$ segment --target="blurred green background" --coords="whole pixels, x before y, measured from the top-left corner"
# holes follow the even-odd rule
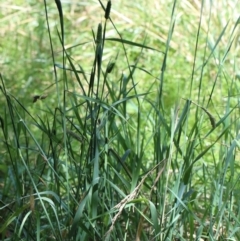
[[[214,103],[220,110],[229,90],[233,96],[238,95],[239,69],[239,27],[233,32],[234,26],[238,18],[239,8],[239,1],[206,1],[201,10],[201,1],[184,1],[176,1],[176,8],[173,14],[174,21],[174,29],[171,40],[167,63],[164,88],[165,104],[170,107],[181,97],[196,99],[200,76],[203,76],[202,93],[201,98],[208,98],[211,91],[208,86],[216,81],[216,86],[212,99]],[[27,105],[32,105],[32,94],[49,94],[48,103],[55,98],[55,90],[52,60],[43,1],[28,1],[4,1],[0,3],[1,12],[0,23],[0,34],[1,38],[0,49],[1,53],[0,57],[1,71],[9,91]],[[160,51],[165,51],[165,44],[168,38],[172,11],[172,1],[123,1],[112,1],[111,18],[124,39],[145,44]],[[91,30],[96,31],[98,23],[104,21],[104,14],[98,1],[62,1],[65,23],[65,47],[70,48],[69,52],[75,63],[81,65],[88,73],[93,59],[93,38]],[[152,76],[142,71],[135,77],[138,83],[138,88],[146,89],[153,84],[157,85],[163,59],[163,55],[150,50],[143,50],[139,60],[139,66],[149,71]],[[57,33],[60,28],[57,9],[54,1],[46,1],[47,5],[49,22],[54,48],[56,62],[61,64],[61,45]],[[118,45],[107,40],[104,53],[104,65],[112,58],[113,60],[118,53],[117,76],[125,72],[127,68],[121,43]],[[126,46],[130,64],[134,63],[139,55],[141,48]],[[107,31],[107,37],[118,37],[117,33],[109,23]],[[205,60],[206,64],[203,72],[200,71]],[[217,45],[213,54],[211,50]],[[198,41],[198,46],[196,51],[196,41]],[[73,76],[71,81],[75,81]]]

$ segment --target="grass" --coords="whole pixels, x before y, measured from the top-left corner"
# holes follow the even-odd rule
[[[12,18],[9,28],[2,28],[1,36],[6,34],[3,51],[0,100],[3,106],[0,112],[1,133],[0,190],[0,234],[2,240],[192,240],[238,240],[240,235],[239,228],[239,158],[238,92],[238,38],[239,20],[236,14],[237,3],[221,1],[217,4],[193,1],[175,1],[165,5],[154,1],[151,7],[147,1],[140,4],[101,2],[56,2],[20,2],[1,5],[8,10],[1,18],[2,25]],[[31,17],[24,19],[23,14],[31,13]],[[222,12],[220,19],[218,13],[220,8]],[[17,32],[10,31],[17,28]]]

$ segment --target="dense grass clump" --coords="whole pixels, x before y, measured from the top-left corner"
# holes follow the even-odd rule
[[[1,16],[3,22],[12,17],[10,29],[2,28],[1,34],[5,33],[3,66],[0,81],[2,107],[0,111],[0,240],[72,240],[76,241],[105,240],[240,240],[239,187],[239,104],[238,45],[239,17],[235,15],[234,0],[227,7],[225,1],[219,1],[217,5],[211,2],[177,1],[161,4],[157,1],[134,3],[127,2],[119,3],[109,1],[85,2],[68,2],[54,1],[21,3],[17,6],[9,3],[6,14]],[[24,19],[23,11],[29,13],[30,19]],[[18,32],[12,33],[13,26],[18,26]],[[220,8],[223,12],[220,20],[218,13]]]

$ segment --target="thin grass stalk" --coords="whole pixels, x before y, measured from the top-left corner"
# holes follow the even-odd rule
[[[56,88],[56,92],[59,93],[59,88],[58,81],[57,72],[55,64],[55,59],[53,47],[52,38],[50,29],[48,13],[46,0],[44,0],[45,20],[46,18],[47,27],[48,31],[49,41],[51,51],[51,55],[53,64],[54,73]],[[57,95],[58,99],[58,107],[60,107],[60,99],[59,95]]]
[[[175,21],[174,17],[176,5],[177,0],[174,0],[172,10],[171,17],[170,28],[169,28],[167,40],[165,48],[164,57],[161,68],[160,79],[159,77],[160,82],[159,83],[159,88],[158,93],[157,102],[159,106],[159,108],[161,107],[164,111],[163,100],[162,98],[163,94],[164,78],[165,70],[166,72],[167,61],[168,53],[170,48],[170,44],[172,37],[172,36],[174,29]]]
[[[167,58],[171,40],[174,28],[174,14],[176,6],[176,0],[173,3],[171,18],[170,28],[168,32],[168,36],[165,48],[164,57],[161,69],[160,77],[160,81],[158,89],[158,95],[156,99],[156,101],[158,108],[163,110],[164,113],[164,111],[163,98],[162,100],[163,94],[162,96],[164,81],[164,75],[166,70]],[[156,117],[156,124],[155,151],[159,149],[159,151],[155,152],[156,158],[156,165],[161,162],[162,158],[160,153],[159,153],[161,146],[162,148],[161,137],[162,139],[164,134],[160,130],[161,123],[160,119],[157,114]],[[162,204],[162,209],[161,211],[162,215],[160,223],[161,226],[164,223],[165,215],[166,204],[164,200]],[[163,189],[162,191],[166,194],[163,196],[166,196],[168,184],[168,182],[166,182],[161,188],[159,187],[158,186],[159,190]],[[159,239],[163,240],[163,233],[162,232]],[[166,170],[167,174],[169,171],[169,167],[172,165],[168,165],[167,172]],[[161,185],[160,182],[159,185]]]
[[[196,62],[198,50],[199,39],[200,37],[200,33],[202,21],[203,12],[204,4],[204,0],[201,0],[201,5],[200,16],[198,24],[198,27],[196,39],[194,55],[194,59],[192,67],[191,79],[190,90],[190,98],[192,98],[193,84],[194,77],[195,71]]]
[[[105,10],[105,20],[103,32],[102,37],[102,41],[101,56],[102,58],[104,48],[106,35],[106,31],[107,21],[110,16],[111,6],[111,0],[109,0],[107,4],[107,6]],[[107,74],[111,72],[112,70],[108,69],[110,70],[107,69],[105,74],[104,75],[103,83],[102,88],[101,100],[103,98],[103,94],[105,89],[106,80],[107,78]],[[100,2],[103,8],[103,5],[100,0]]]
[[[61,36],[58,31],[58,33],[59,39],[62,45],[62,55],[63,75],[63,109],[62,122],[63,136],[64,150],[65,170],[66,177],[67,183],[67,195],[68,203],[70,203],[70,186],[68,182],[69,178],[69,171],[68,167],[69,157],[67,139],[67,132],[66,121],[67,103],[66,97],[68,90],[68,84],[66,71],[65,66],[65,49],[64,42],[65,44],[64,37],[64,21],[63,14],[62,5],[60,0],[55,0],[55,2],[57,6],[59,15],[61,30]],[[61,94],[59,93],[61,92],[57,92],[57,95]]]
[[[212,10],[212,3],[210,3],[209,15],[208,20],[208,25],[205,44],[204,51],[204,53],[202,57],[203,59],[203,63],[201,67],[200,75],[199,80],[198,95],[197,99],[198,103],[200,103],[200,99],[202,87],[202,82],[204,69],[206,64],[207,64],[207,61],[205,61],[206,57],[207,47],[208,49],[208,44],[209,38],[208,40],[209,30],[210,22]],[[203,10],[204,6],[203,7],[202,5],[201,9],[199,25],[199,31],[201,26]],[[198,31],[197,38],[200,37],[200,31],[199,33]],[[197,108],[196,117],[197,119],[198,117],[197,112],[198,114],[198,110]],[[201,3],[204,5],[204,1]],[[210,55],[211,56],[212,52]],[[198,42],[198,39],[197,40]]]

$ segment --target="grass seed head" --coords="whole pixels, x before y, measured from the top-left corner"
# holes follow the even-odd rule
[[[107,4],[107,6],[105,12],[105,19],[107,20],[108,19],[110,15],[111,5],[111,0],[109,0]]]
[[[101,44],[102,42],[102,25],[100,22],[98,26],[97,35],[96,44]]]
[[[108,64],[107,67],[106,71],[107,73],[111,73],[115,65],[115,62],[112,62]]]

